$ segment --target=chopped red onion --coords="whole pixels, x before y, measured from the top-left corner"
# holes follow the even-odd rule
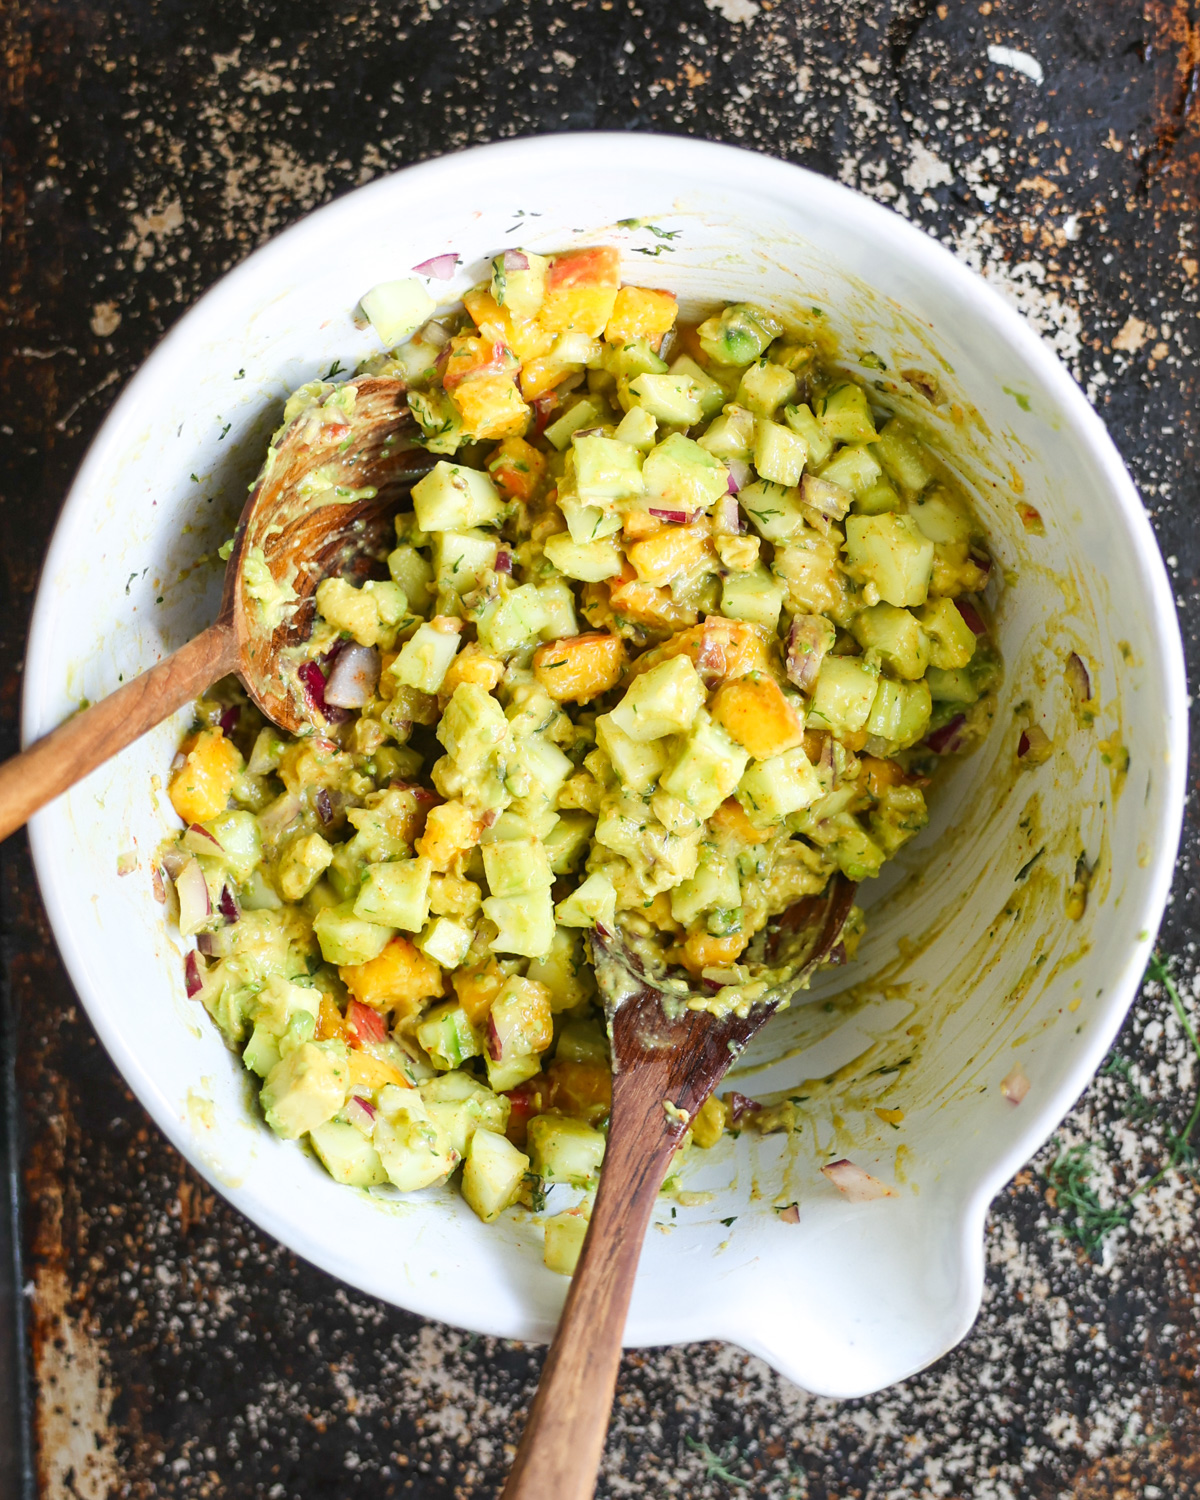
[[[725,651],[725,637],[706,627],[695,660],[695,668],[707,688],[717,687],[726,674],[727,662]]]
[[[500,1062],[503,1055],[503,1045],[493,1016],[489,1015],[488,1023],[487,1044],[488,1055],[493,1062]]]
[[[314,805],[322,824],[328,826],[333,820],[334,812],[330,794],[326,788],[322,787],[318,789],[314,799]]]
[[[326,704],[326,678],[316,661],[310,660],[301,663],[297,670],[297,676],[312,707],[327,720],[331,722],[343,722],[349,715],[344,710]]]
[[[434,279],[445,281],[452,279],[456,268],[460,261],[460,257],[453,253],[445,253],[433,257],[416,265],[412,269],[419,274]]]
[[[976,637],[986,636],[987,628],[974,604],[968,599],[959,598],[954,601],[960,615]]]
[[[368,1099],[359,1095],[351,1095],[345,1107],[346,1115],[349,1121],[360,1129],[369,1134],[374,1124],[376,1116],[375,1108]]]
[[[680,525],[687,525],[691,523],[693,515],[685,510],[648,507],[648,513],[652,516],[670,523]]]
[[[338,655],[324,689],[325,703],[336,708],[349,709],[360,708],[370,700],[374,693],[379,680],[381,666],[379,652],[374,648],[350,643]]]
[[[529,269],[529,258],[523,251],[510,249],[503,252],[503,268],[505,272],[514,272],[525,271]]]
[[[219,854],[224,852],[220,841],[208,830],[198,823],[191,823],[186,830],[186,836],[196,842],[200,842],[202,849],[206,850],[208,845],[212,845],[212,852]]]
[[[763,1107],[760,1103],[734,1090],[725,1098],[729,1108],[731,1122],[736,1123],[740,1120],[743,1114],[759,1112]]]
[[[237,727],[241,711],[240,706],[235,704],[225,709],[221,715],[218,722],[223,734],[230,736]]]
[[[1081,658],[1074,652],[1068,657],[1065,669],[1066,678],[1076,704],[1081,705],[1091,700],[1092,693],[1089,673]]]
[[[801,482],[801,501],[830,520],[839,521],[843,519],[853,501],[853,495],[849,490],[840,485],[806,473]]]
[[[751,466],[747,461],[735,458],[726,459],[728,471],[727,490],[730,495],[736,495],[752,481],[753,473]]]
[[[671,328],[663,335],[655,352],[662,360],[667,360],[675,344],[677,337],[677,332],[676,328]]]
[[[1030,748],[1031,743],[1028,731],[1022,731],[1018,743],[1017,752],[1018,758],[1024,758],[1027,754]]]
[[[188,856],[179,850],[172,849],[165,851],[162,857],[162,866],[169,879],[175,880],[188,861]]]
[[[188,999],[194,998],[204,987],[204,976],[197,953],[193,950],[187,953],[185,960],[185,986]]]
[[[512,554],[502,548],[497,555],[495,566],[495,572],[511,575],[513,567]]]
[[[603,941],[607,941],[611,939],[612,935],[611,931],[602,923],[596,922],[594,928],[595,934]]]
[[[793,1203],[784,1208],[778,1212],[779,1220],[784,1223],[793,1224],[799,1224],[800,1220],[799,1204]]]
[[[728,492],[714,503],[712,513],[714,529],[717,534],[731,536],[739,535],[746,527],[735,494]]]
[[[838,942],[829,952],[825,961],[826,965],[831,967],[844,965],[847,961],[847,950],[844,942]]]
[[[201,954],[210,958],[217,955],[217,946],[214,933],[209,932],[202,932],[197,935],[197,951]]]
[[[836,639],[835,631],[821,615],[799,615],[794,618],[788,637],[786,667],[789,680],[802,690],[810,693],[815,689],[824,658]]]
[[[1019,1063],[1011,1070],[1001,1082],[1000,1088],[1004,1097],[1014,1105],[1018,1105],[1029,1092],[1031,1084]]]
[[[551,415],[560,401],[554,392],[550,392],[545,395],[534,400],[531,404],[534,415],[534,426],[535,434],[540,436],[549,422]]]
[[[387,1040],[387,1029],[384,1019],[376,1011],[356,1000],[352,999],[347,1004],[346,1019],[353,1036],[355,1044],[360,1048],[367,1043],[380,1043]]]
[[[895,1191],[860,1167],[845,1158],[820,1168],[822,1172],[851,1202],[865,1202],[889,1196],[896,1196]]]
[[[218,908],[221,914],[229,924],[234,924],[240,920],[241,912],[234,890],[227,884],[223,886]]]
[[[927,737],[926,744],[935,754],[942,755],[952,753],[958,748],[962,730],[965,724],[965,716],[960,714],[955,716],[945,725]]]
[[[179,928],[186,935],[195,935],[211,915],[212,909],[207,883],[198,861],[194,858],[187,861],[175,881],[180,908]]]

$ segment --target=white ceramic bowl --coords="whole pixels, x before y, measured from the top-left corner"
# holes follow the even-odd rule
[[[934,1360],[965,1334],[981,1303],[984,1215],[990,1199],[1054,1129],[1100,1062],[1136,990],[1166,898],[1183,808],[1186,687],[1172,597],[1144,510],[1111,441],[1072,379],[1015,312],[950,254],[895,215],[835,183],[755,154],[677,138],[584,134],[498,144],[414,167],[339,199],[250,256],[179,322],[123,393],[82,466],[53,541],[37,603],[26,671],[25,734],[33,738],[181,643],[213,617],[220,565],[192,565],[227,535],[285,393],[339,361],[349,367],[375,345],[350,319],[360,294],[444,250],[463,258],[448,300],[483,276],[486,257],[515,242],[543,251],[602,240],[623,246],[627,279],[676,289],[688,310],[749,298],[787,313],[819,306],[851,362],[871,350],[887,369],[856,367],[933,436],[950,434],[1010,580],[996,603],[1007,676],[991,740],[939,789],[933,826],[868,897],[871,927],[854,971],[814,989],[818,1002],[852,979],[868,1002],[853,1018],[819,1004],[794,1009],[766,1028],[746,1088],[793,1088],[875,1046],[840,1090],[811,1086],[800,1133],[726,1142],[688,1165],[684,1186],[714,1193],[649,1233],[627,1330],[631,1346],[718,1337],[751,1349],[810,1391],[850,1397],[880,1388]],[[417,1312],[485,1332],[545,1341],[554,1326],[567,1282],[543,1269],[538,1226],[514,1217],[485,1228],[451,1189],[389,1202],[338,1187],[298,1147],[276,1140],[253,1114],[243,1070],[183,988],[180,942],[151,896],[151,852],[174,821],[162,784],[187,714],[153,733],[35,818],[30,832],[42,890],[70,974],[115,1063],[168,1137],[237,1207],[297,1252],[356,1286]],[[843,1200],[817,1171],[832,1149],[897,1184],[898,1196],[858,1206]],[[1023,701],[1056,741],[1056,757],[1035,771],[1014,770]],[[1069,700],[1062,664],[1073,650],[1089,665],[1097,722],[1084,727]],[[1098,864],[1086,915],[1067,921],[1063,897],[1081,851]],[[894,375],[913,368],[936,374],[948,401],[934,408]],[[1016,1062],[1033,1086],[1015,1109],[998,1086]],[[1014,503],[1017,487],[1044,518],[1044,538],[1025,530]],[[876,1102],[906,1111],[898,1131],[874,1114]],[[799,1225],[779,1219],[775,1200],[800,1202]],[[118,856],[134,850],[138,869],[118,879]],[[651,222],[677,239],[618,224]]]

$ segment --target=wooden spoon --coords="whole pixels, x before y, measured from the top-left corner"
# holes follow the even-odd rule
[[[236,670],[257,707],[286,732],[321,730],[326,723],[283,653],[305,642],[311,630],[317,583],[361,555],[377,551],[385,539],[390,519],[413,481],[432,468],[432,459],[411,440],[415,430],[399,380],[364,377],[319,390],[317,398],[277,433],[238,523],[217,620],[192,641],[99,703],[79,713],[0,768],[0,839],[8,836],[40,808],[224,676]]]
[[[611,1033],[614,1077],[609,1132],[600,1183],[583,1248],[502,1500],[591,1500],[616,1384],[624,1328],[642,1243],[671,1158],[690,1121],[751,1038],[776,1009],[779,1001],[754,1006],[747,1015],[712,1016],[647,977],[635,956],[618,938],[602,933],[593,940],[593,956]],[[771,962],[793,969],[787,983],[798,990],[838,942],[855,897],[856,885],[836,874],[823,894],[797,903],[779,920]]]

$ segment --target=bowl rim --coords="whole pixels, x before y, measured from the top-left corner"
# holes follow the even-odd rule
[[[1048,1138],[1090,1080],[1125,1018],[1154,943],[1169,892],[1183,819],[1187,766],[1187,689],[1180,626],[1163,559],[1137,490],[1103,422],[1062,362],[999,292],[944,245],[891,209],[847,186],[800,166],[742,147],[685,137],[639,132],[566,132],[517,138],[440,156],[391,172],[313,211],[260,246],[210,287],[171,327],[129,381],[99,428],[69,488],[42,569],[30,625],[22,699],[22,744],[51,729],[55,686],[49,687],[50,620],[56,606],[47,583],[72,553],[94,484],[119,451],[123,428],[176,350],[221,322],[221,306],[257,281],[272,262],[345,214],[348,203],[361,207],[434,184],[442,193],[483,173],[516,177],[562,168],[564,156],[574,171],[612,166],[624,157],[640,177],[655,171],[736,182],[739,192],[794,204],[800,198],[814,217],[830,215],[875,243],[886,240],[926,274],[935,274],[971,302],[980,319],[1034,374],[1055,401],[1063,423],[1091,453],[1106,477],[1152,621],[1165,707],[1165,788],[1152,863],[1136,893],[1143,940],[1136,942],[1113,980],[1066,1077],[1050,1095],[1027,1103],[1018,1133],[953,1208],[962,1273],[956,1329],[941,1353],[963,1338],[978,1314],[984,1282],[984,1224],[988,1206],[1003,1186]],[[244,1190],[219,1181],[201,1155],[178,1112],[158,1087],[145,1061],[127,1045],[106,997],[93,986],[84,954],[75,939],[69,884],[56,862],[54,803],[30,820],[29,837],[34,867],[52,929],[69,976],[92,1024],[116,1066],[172,1145],[232,1204],[289,1249],[372,1294],[425,1317],[454,1321],[445,1292],[410,1284],[399,1303],[394,1285],[354,1273],[339,1257],[296,1245],[295,1227]],[[787,1374],[789,1357],[724,1320],[718,1299],[683,1338],[721,1338],[750,1349]],[[529,1315],[522,1326],[489,1327],[478,1318],[479,1331],[506,1337],[537,1338]],[[661,1342],[630,1330],[630,1345]],[[932,1362],[924,1357],[906,1375]]]

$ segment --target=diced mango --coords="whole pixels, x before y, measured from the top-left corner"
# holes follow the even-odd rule
[[[475,642],[470,642],[455,658],[448,669],[439,693],[447,701],[461,683],[468,682],[483,686],[490,693],[501,681],[505,670],[504,663],[487,653]]]
[[[503,440],[487,462],[487,469],[505,497],[528,501],[536,492],[544,476],[546,464],[545,456],[519,436],[510,436]]]
[[[762,675],[723,682],[712,701],[712,715],[732,737],[757,759],[768,759],[803,743],[804,728],[801,716],[787,699],[773,677]]]
[[[220,727],[203,730],[186,756],[184,764],[171,778],[168,790],[171,802],[185,824],[204,822],[226,809],[233,785],[244,764],[242,755],[224,735]]]
[[[656,630],[671,632],[696,623],[696,608],[675,601],[670,590],[639,581],[630,566],[623,575],[608,585],[609,602],[615,615],[623,617]]]
[[[519,361],[506,344],[471,335],[461,335],[451,339],[442,382],[444,389],[449,393],[466,380],[487,375],[503,374],[512,376],[516,371]]]
[[[347,1029],[344,1017],[335,999],[330,994],[323,994],[319,1003],[317,1021],[314,1036],[317,1041],[333,1040],[348,1041]]]
[[[445,992],[441,967],[428,959],[407,939],[398,936],[391,939],[378,957],[363,964],[339,967],[339,975],[355,999],[380,1010],[396,1009],[407,1017],[418,1013],[424,1000],[440,996]]]
[[[416,842],[416,851],[431,861],[435,869],[445,872],[458,856],[478,843],[481,828],[462,802],[453,800],[433,808],[428,815],[423,836]]]
[[[711,541],[705,533],[693,527],[666,525],[652,535],[627,547],[627,555],[641,582],[660,587],[668,585],[671,581],[700,568],[712,555]]]
[[[865,774],[866,786],[871,795],[878,798],[890,787],[900,784],[906,780],[906,771],[896,760],[863,755],[860,762],[861,771]]]
[[[586,703],[615,687],[620,680],[626,660],[625,647],[620,638],[605,632],[592,632],[547,643],[539,647],[533,658],[534,672],[550,697],[556,701]]]
[[[504,373],[466,379],[450,393],[450,399],[459,411],[467,434],[479,440],[519,436],[524,433],[529,424],[531,412],[519,393],[512,377]]]
[[[623,285],[618,291],[612,313],[604,331],[604,337],[609,343],[617,345],[645,339],[657,351],[663,337],[674,325],[678,310],[677,301],[671,292]]]
[[[619,287],[620,255],[615,248],[601,246],[566,252],[553,258],[547,277],[545,298],[538,320],[544,328],[558,332],[577,331],[596,339],[602,334],[613,312]]]
[[[509,309],[500,307],[484,286],[465,293],[463,298],[464,306],[484,336],[511,349],[523,364],[547,354],[555,342],[555,335],[542,326],[536,319],[519,319],[512,317]]]
[[[623,517],[622,526],[623,535],[628,542],[635,542],[655,534],[663,528],[664,523],[644,510],[633,509],[627,512]]]
[[[478,1026],[485,1022],[495,1000],[506,980],[506,976],[496,959],[490,958],[486,964],[475,968],[456,971],[452,977],[452,983],[460,1005],[472,1024]]]
[[[714,830],[741,844],[750,845],[762,843],[769,837],[769,831],[755,826],[750,820],[740,802],[732,796],[720,805],[709,821]]]
[[[400,1070],[393,1065],[365,1051],[355,1050],[349,1054],[348,1062],[351,1091],[356,1088],[376,1091],[390,1084],[402,1088],[410,1087],[409,1081]]]
[[[551,1106],[562,1113],[595,1125],[610,1112],[612,1101],[612,1071],[607,1063],[555,1059],[548,1067],[547,1074],[551,1084]]]
[[[521,392],[527,401],[532,402],[545,395],[570,375],[578,372],[582,367],[577,364],[566,363],[559,359],[547,356],[530,360],[523,365],[520,377]]]
[[[689,936],[680,951],[681,962],[694,976],[698,976],[707,967],[718,967],[735,963],[749,940],[746,935],[739,933],[723,937],[714,937],[705,932],[695,932]]]

